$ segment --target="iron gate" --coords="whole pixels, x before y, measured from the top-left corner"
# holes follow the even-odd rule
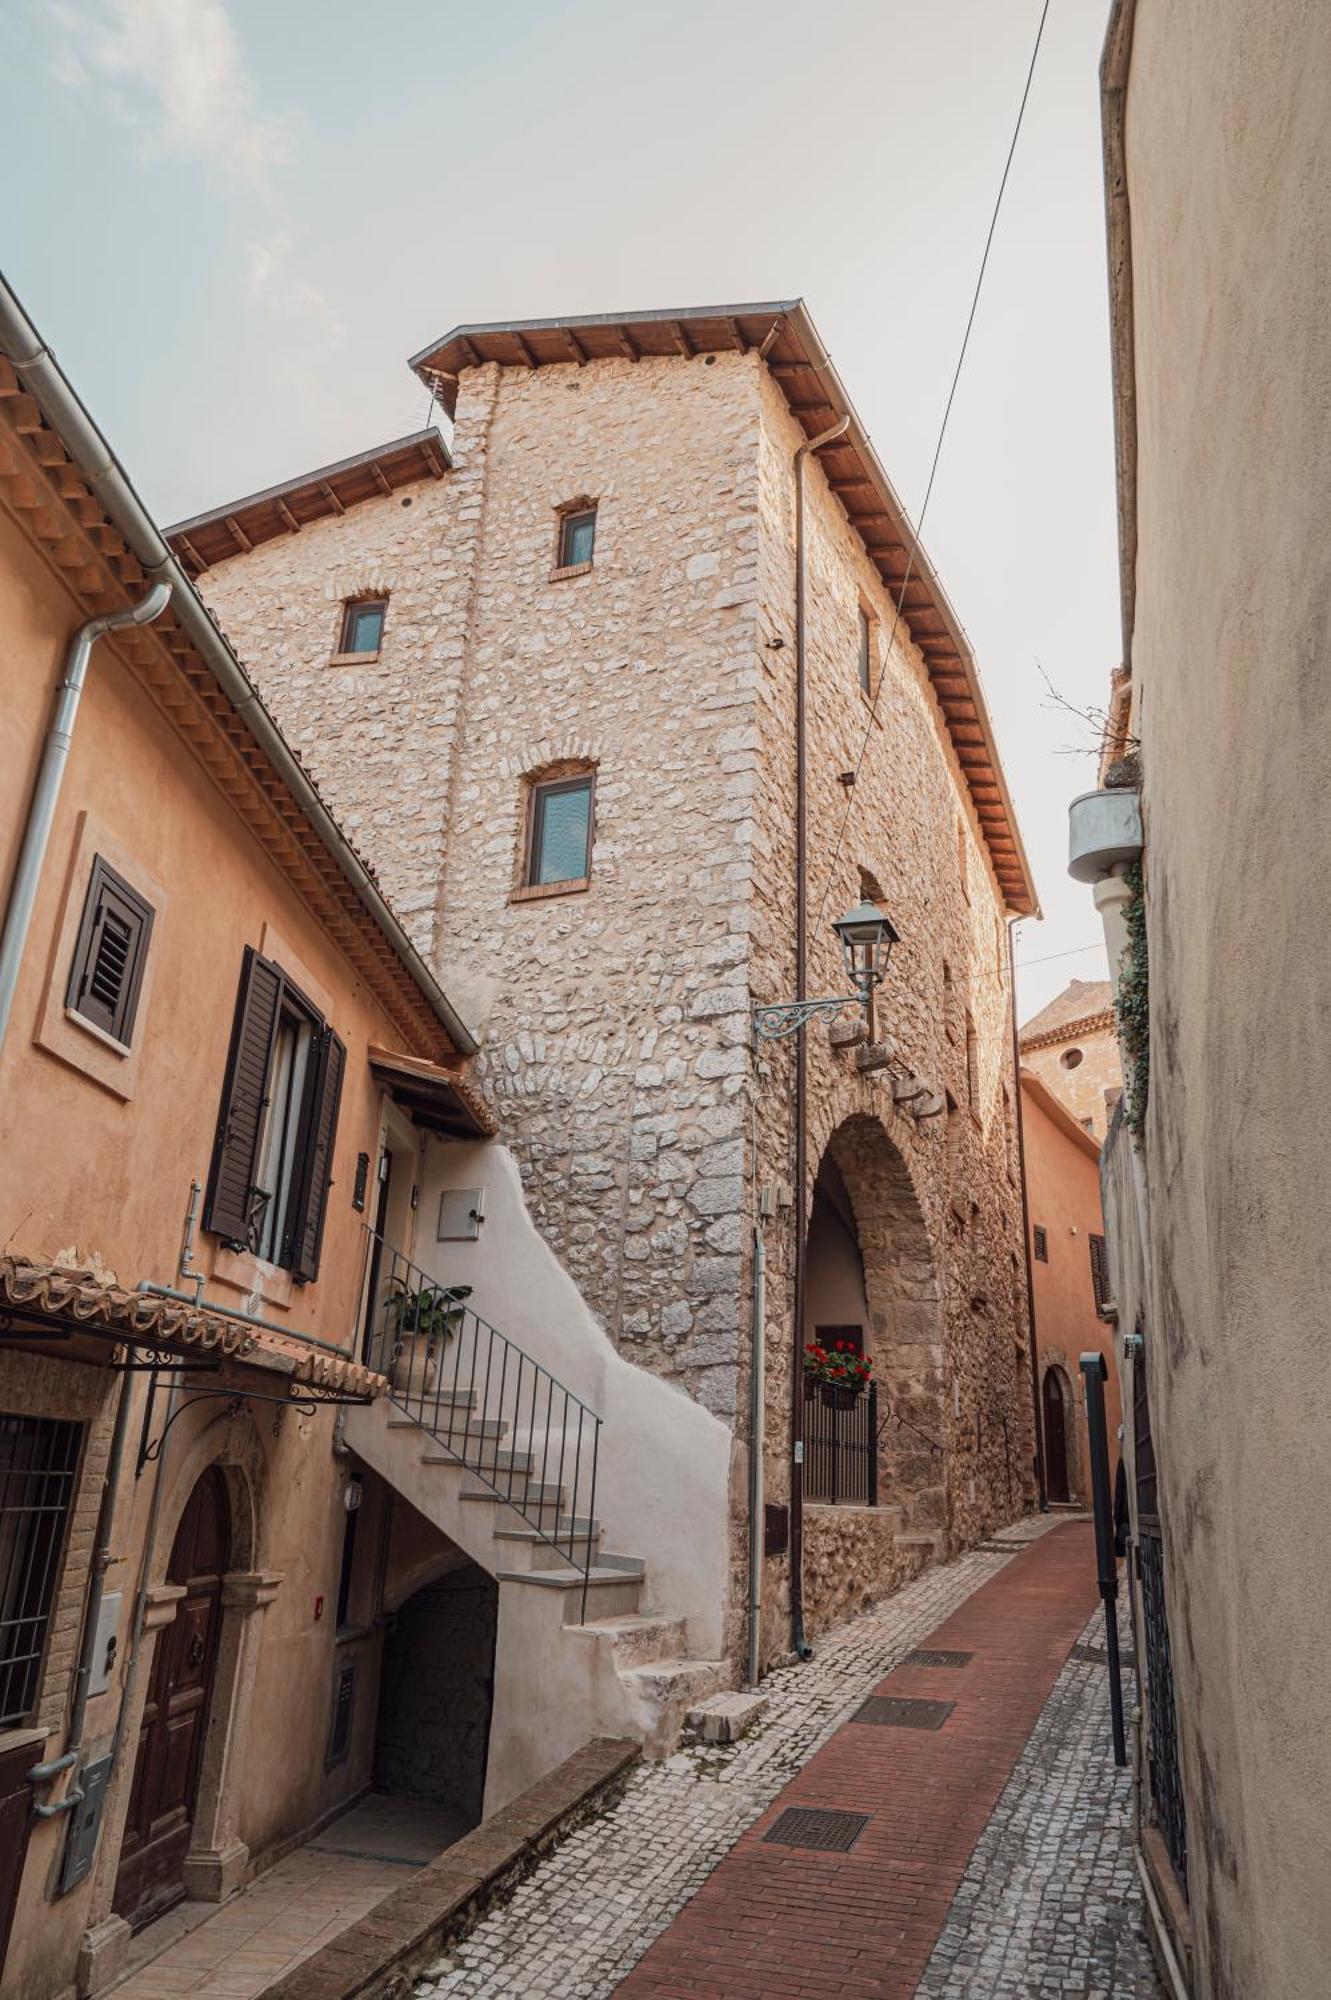
[[[1138,1347],[1133,1374],[1134,1413],[1133,1436],[1137,1508],[1136,1562],[1143,1620],[1140,1670],[1145,1682],[1148,1701],[1148,1777],[1154,1813],[1182,1891],[1187,1896],[1187,1820],[1180,1765],[1171,1650],[1164,1589],[1164,1563],[1159,1512],[1157,1468],[1151,1425],[1144,1350]]]

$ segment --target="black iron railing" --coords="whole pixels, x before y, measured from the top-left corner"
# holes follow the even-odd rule
[[[1171,1652],[1165,1601],[1163,1548],[1158,1528],[1140,1521],[1136,1550],[1138,1575],[1141,1587],[1143,1658],[1141,1664],[1145,1679],[1148,1710],[1148,1770],[1150,1791],[1156,1819],[1184,1896],[1188,1891],[1187,1819],[1179,1756]]]
[[[811,1502],[878,1504],[878,1407],[877,1384],[871,1381],[860,1393],[805,1380],[803,1496]]]
[[[583,1615],[596,1535],[595,1504],[601,1418],[548,1371],[469,1307],[470,1286],[449,1286],[413,1264],[373,1231],[366,1229],[363,1359],[389,1380],[391,1401],[510,1508],[583,1578]]]

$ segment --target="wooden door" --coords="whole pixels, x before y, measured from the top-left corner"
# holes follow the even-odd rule
[[[1067,1436],[1067,1420],[1069,1399],[1062,1370],[1051,1366],[1045,1373],[1042,1393],[1047,1493],[1050,1501],[1067,1502],[1069,1498]]]
[[[143,1715],[126,1828],[120,1856],[113,1906],[136,1930],[183,1898],[182,1864],[189,1846],[220,1626],[221,1581],[229,1562],[228,1504],[223,1476],[211,1466],[197,1482],[178,1527],[166,1580],[186,1587],[173,1621],[158,1636],[152,1681]]]
[[[12,1923],[20,1889],[30,1827],[33,1796],[26,1779],[27,1771],[42,1759],[41,1745],[29,1743],[0,1757],[0,1973],[3,1969]]]

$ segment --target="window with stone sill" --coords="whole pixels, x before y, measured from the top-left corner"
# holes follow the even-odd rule
[[[861,604],[858,610],[858,639],[857,672],[861,693],[871,701],[874,693],[876,674],[876,621],[871,613]]]
[[[344,605],[338,648],[339,657],[377,657],[381,650],[388,600],[383,597],[350,599]]]
[[[556,574],[574,571],[581,572],[591,567],[594,557],[597,516],[597,505],[590,501],[577,501],[559,513],[556,552]]]
[[[584,886],[589,879],[593,834],[594,770],[565,771],[533,782],[528,791],[523,869],[517,892],[524,897],[565,892]]]

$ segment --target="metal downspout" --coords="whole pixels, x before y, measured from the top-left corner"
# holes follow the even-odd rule
[[[804,1629],[802,1567],[803,1437],[802,1357],[804,1342],[806,1271],[807,1092],[807,1029],[802,1025],[795,1036],[794,1285],[794,1317],[791,1377],[790,1584],[793,1650],[802,1661],[813,1657]],[[795,606],[796,668],[796,1000],[807,998],[808,947],[807,870],[807,729],[806,702],[807,664],[806,627],[807,569],[804,493],[804,460],[845,433],[851,421],[847,412],[832,427],[799,445],[794,455],[796,551]]]
[[[764,1340],[765,1336],[766,1279],[762,1201],[761,1193],[753,1225],[753,1279],[749,1446],[749,1614],[747,1686],[756,1690],[760,1678],[763,1535],[765,1368]]]
[[[1014,1068],[1014,1090],[1023,1235],[1023,1253],[1028,1309],[1028,1329],[1036,1467],[1040,1512],[1048,1513],[1047,1478],[1042,1429],[1035,1303],[1030,1246],[1030,1225],[1028,1201],[1021,1080],[1020,1047],[1016,1005],[1015,937],[1013,927],[1008,923],[1008,946],[1011,1026]]]
[[[170,582],[160,581],[137,604],[122,611],[93,618],[78,628],[70,642],[27,816],[0,939],[0,1046],[6,1036],[42,871],[94,643],[103,635],[152,622],[165,609],[173,592]]]

